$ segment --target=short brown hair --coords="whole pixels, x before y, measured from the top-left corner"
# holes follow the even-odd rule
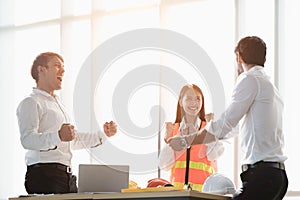
[[[239,53],[241,57],[246,64],[253,64],[257,65],[264,66],[266,55],[266,45],[264,41],[260,38],[256,36],[247,36],[249,37],[242,38],[238,43],[235,49],[235,53]]]
[[[32,65],[31,70],[31,75],[36,82],[38,82],[38,69],[37,71],[38,66],[48,67],[47,66],[47,65],[50,59],[54,57],[55,57],[59,58],[63,63],[64,61],[61,55],[58,54],[53,52],[45,52],[40,54],[35,58],[35,59]]]

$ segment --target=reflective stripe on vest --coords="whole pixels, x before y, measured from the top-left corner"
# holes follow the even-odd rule
[[[196,161],[198,162],[190,161],[189,176],[188,182],[201,190],[198,191],[201,191],[202,186],[204,183],[207,177],[216,172],[216,167],[212,167],[216,165],[215,161],[210,162],[210,165],[202,162]],[[174,166],[171,171],[170,182],[171,180],[172,184],[176,183],[180,183],[184,184],[185,180],[185,176],[186,170],[185,166],[186,162],[184,161],[176,161]]]
[[[203,163],[190,161],[189,169],[190,167],[190,169],[194,169],[206,171],[210,173],[211,174],[216,172],[214,168],[211,166],[207,164]],[[184,168],[185,170],[186,165],[186,161],[176,161],[174,167],[177,168]]]
[[[202,187],[207,177],[212,174],[216,172],[217,168],[216,161],[210,161],[207,159],[206,152],[207,148],[206,145],[199,144],[201,145],[195,145],[191,147],[190,161],[189,170],[189,177],[188,181],[191,186],[193,190],[202,191]],[[173,167],[172,167],[170,176],[170,180],[174,186],[182,188],[184,187],[185,178],[186,164],[186,151],[181,152],[173,152],[176,160]],[[173,133],[177,133],[179,129],[179,125],[177,130],[173,130]],[[202,123],[202,129],[205,125],[205,123]]]

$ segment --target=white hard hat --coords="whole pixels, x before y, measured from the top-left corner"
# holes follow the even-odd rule
[[[210,175],[205,181],[202,188],[202,192],[209,193],[219,194],[223,195],[227,194],[231,194],[235,193],[235,186],[231,180],[227,177],[219,173],[215,173],[215,174]]]

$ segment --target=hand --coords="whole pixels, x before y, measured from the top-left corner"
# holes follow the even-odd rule
[[[117,131],[117,125],[112,121],[108,122],[106,122],[103,126],[104,132],[108,138],[109,137],[110,137],[115,135]]]
[[[59,131],[58,132],[60,139],[60,140],[66,142],[71,141],[76,138],[75,137],[74,126],[68,123],[65,123],[64,125],[63,123]]]
[[[208,122],[214,119],[214,113],[209,113],[205,115],[205,118],[207,122]]]
[[[167,142],[172,149],[176,151],[181,151],[188,147],[185,137],[181,136],[175,136],[170,138],[167,141]]]
[[[174,131],[174,126],[175,124],[171,122],[165,122],[165,124],[166,130],[164,139],[167,144],[167,140],[171,137],[172,137],[173,129]]]

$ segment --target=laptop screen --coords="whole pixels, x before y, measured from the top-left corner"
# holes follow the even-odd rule
[[[78,187],[78,193],[86,193],[84,192],[92,193],[98,193],[117,192],[121,192],[121,189],[127,189],[129,181],[129,165],[107,165],[87,164],[79,164]]]

